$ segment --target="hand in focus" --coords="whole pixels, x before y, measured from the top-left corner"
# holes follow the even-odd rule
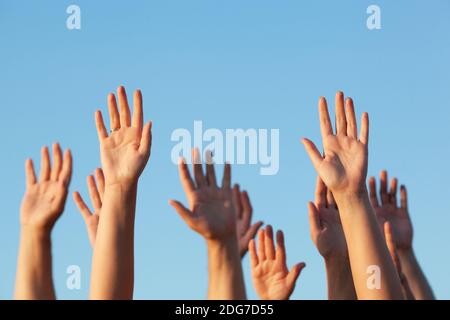
[[[101,112],[97,111],[95,116],[100,145],[101,160],[105,178],[105,185],[107,186],[116,184],[125,185],[135,184],[143,170],[150,156],[152,138],[151,129],[151,122],[147,123],[143,128],[143,118],[142,95],[138,89],[134,94],[134,108],[133,115],[131,116],[126,94],[125,90],[122,86],[118,88],[118,98],[120,110],[120,115],[114,94],[108,95],[108,105],[110,118],[111,134],[108,136],[103,120]]]
[[[368,138],[369,122],[367,112],[362,115],[362,122],[359,140],[357,134],[357,125],[353,103],[351,97],[346,100],[346,106],[344,109],[344,97],[342,92],[338,92],[336,96],[336,133],[333,133],[333,129],[331,123],[326,100],[322,97],[319,102],[320,123],[324,152],[323,156],[318,150],[314,143],[307,139],[303,139],[303,143],[308,154],[317,172],[326,185],[333,193],[335,197],[342,194],[360,194],[366,191],[365,180],[367,174],[368,158]]]
[[[53,165],[51,165],[49,151],[47,147],[43,147],[41,151],[41,165],[39,182],[37,181],[32,160],[28,159],[26,162],[26,191],[21,206],[21,223],[22,227],[31,228],[34,230],[50,232],[52,228],[64,210],[66,200],[72,172],[72,158],[69,149],[65,152],[63,157],[59,144],[53,144]]]
[[[266,228],[258,232],[258,250],[256,247],[255,240],[251,240],[249,246],[251,270],[254,286],[259,297],[263,300],[288,300],[294,290],[296,282],[305,264],[301,263],[297,264],[289,271],[286,264],[286,253],[284,243],[284,236],[282,231],[278,231],[276,235],[277,248],[275,248],[273,236],[273,231],[271,226],[267,226]]]

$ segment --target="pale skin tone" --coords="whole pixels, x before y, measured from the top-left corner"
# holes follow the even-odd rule
[[[268,226],[258,232],[258,249],[256,245],[255,240],[251,240],[249,246],[250,261],[252,277],[255,289],[261,300],[288,300],[295,289],[296,282],[301,272],[305,265],[304,263],[299,263],[295,265],[289,270],[286,263],[286,251],[284,241],[284,236],[282,231],[276,232],[276,248],[274,241],[272,226]]]
[[[117,90],[119,109],[114,94],[108,95],[108,103],[111,131],[109,135],[105,127],[101,112],[97,111],[95,115],[96,124],[100,145],[101,162],[104,176],[104,190],[101,205],[101,213],[102,219],[99,219],[95,239],[92,266],[90,293],[90,299],[132,299],[134,283],[134,231],[135,211],[138,180],[149,159],[152,139],[151,128],[151,122],[143,125],[142,95],[139,90],[135,91],[133,101],[134,108],[131,114],[125,90],[122,86]],[[74,198],[79,198],[75,193]]]
[[[328,291],[328,298],[331,300],[355,300],[356,298],[346,241],[338,209],[332,193],[327,188],[319,176],[317,179],[315,195],[315,202],[310,202],[308,205],[310,228],[311,239],[324,259],[326,268]]]
[[[51,162],[48,148],[44,147],[41,151],[41,165],[39,181],[37,180],[32,160],[28,159],[25,166],[26,174],[26,190],[21,206],[20,217],[21,231],[15,291],[15,299],[48,300],[56,299],[52,277],[51,232],[56,222],[63,212],[70,182],[72,171],[72,158],[69,149],[65,152],[63,157],[59,144],[53,144],[53,165]]]
[[[336,95],[336,133],[334,133],[331,123],[325,98],[320,98],[319,105],[320,124],[324,153],[323,157],[313,142],[307,139],[302,140],[306,150],[319,176],[333,195],[338,208],[347,244],[355,289],[358,299],[403,299],[403,293],[396,269],[390,256],[370,202],[365,180],[367,174],[368,154],[369,121],[367,112],[362,115],[360,133],[358,138],[356,118],[352,99],[347,99],[345,103],[343,93],[339,91]],[[381,289],[371,289],[367,284],[368,275],[367,271],[369,267],[374,265],[378,266],[381,273]]]
[[[101,211],[103,195],[104,193],[104,176],[102,168],[97,168],[94,174],[87,177],[87,184],[91,203],[93,210],[91,211],[86,203],[78,192],[74,192],[74,200],[85,222],[90,242],[93,248],[95,241]],[[241,191],[239,195],[237,222],[237,227],[239,246],[239,251],[242,258],[244,257],[248,250],[249,241],[254,238],[259,228],[262,226],[263,222],[259,221],[253,224],[251,224],[252,215],[253,211],[247,191]]]
[[[193,167],[194,179],[192,179],[184,159],[180,159],[179,170],[180,179],[188,201],[188,208],[178,201],[172,200],[168,201],[175,209],[180,216],[191,229],[198,233],[205,239],[208,253],[208,299],[219,300],[242,300],[246,298],[237,231],[237,221],[238,203],[240,195],[238,187],[231,188],[231,169],[229,164],[225,165],[223,178],[221,186],[218,186],[214,169],[211,158],[211,154],[207,152],[206,172],[203,171],[198,150],[193,150]]]
[[[398,256],[402,266],[403,273],[416,300],[431,300],[435,299],[432,289],[425,276],[415,256],[412,244],[413,240],[413,228],[408,209],[407,188],[403,185],[400,186],[400,203],[398,200],[398,182],[397,178],[391,179],[389,188],[388,185],[388,172],[383,170],[380,174],[380,184],[379,193],[377,194],[376,178],[372,177],[369,180],[370,194],[371,201],[375,211],[381,229],[387,221],[390,224]]]

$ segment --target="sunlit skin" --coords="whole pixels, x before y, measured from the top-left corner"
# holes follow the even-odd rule
[[[53,144],[53,165],[51,162],[48,148],[44,147],[41,151],[41,165],[39,181],[37,180],[32,160],[28,159],[25,166],[26,176],[26,191],[22,201],[20,213],[20,221],[21,225],[19,253],[16,280],[15,299],[41,299],[50,300],[55,299],[55,294],[52,276],[51,237],[51,232],[56,222],[63,212],[66,200],[72,172],[72,158],[69,149],[63,155],[59,144]]]
[[[326,268],[328,291],[328,298],[331,300],[352,300],[356,299],[356,293],[354,287],[349,258],[346,241],[340,218],[339,212],[332,194],[327,188],[319,176],[317,179],[315,195],[315,202],[310,202],[308,205],[311,239],[324,259]]]
[[[288,300],[294,290],[298,278],[305,264],[301,263],[295,264],[289,272],[286,262],[286,251],[284,241],[284,236],[282,231],[276,232],[276,248],[274,243],[273,230],[271,226],[267,226],[266,228],[258,232],[258,246],[256,246],[255,240],[250,240],[249,248],[251,271],[253,281],[255,289],[259,297],[263,300]]]
[[[179,160],[179,176],[188,201],[188,207],[184,206],[181,202],[174,200],[169,201],[186,224],[205,239],[208,253],[208,273],[209,277],[208,294],[208,299],[222,299],[226,300],[237,299],[246,299],[246,297],[237,232],[237,216],[240,194],[238,187],[231,188],[231,169],[229,164],[225,165],[222,183],[220,187],[218,186],[210,151],[206,156],[206,172],[203,171],[198,149],[193,149],[193,169],[194,179],[192,179],[184,159]]]
[[[95,113],[95,119],[100,145],[100,153],[104,179],[104,191],[101,200],[101,218],[98,222],[93,255],[90,292],[90,299],[132,299],[134,283],[134,223],[138,180],[148,161],[150,154],[152,137],[151,130],[151,121],[143,126],[143,113],[142,96],[139,90],[135,91],[133,101],[133,114],[131,115],[125,90],[122,86],[117,89],[119,109],[114,94],[108,95],[108,104],[111,132],[108,136],[100,110]],[[76,194],[74,196],[77,204],[80,196]],[[94,205],[99,210],[99,202]],[[93,234],[90,237],[92,242]]]
[[[379,185],[380,183],[379,193],[377,193],[376,178],[372,176],[369,180],[370,197],[372,204],[375,210],[379,225],[383,229],[387,221],[392,231],[392,238],[395,243],[395,247],[398,254],[399,262],[401,262],[403,273],[416,300],[430,300],[435,299],[432,289],[421,268],[415,255],[412,244],[413,240],[413,228],[408,209],[408,199],[407,190],[404,185],[400,185],[400,203],[398,200],[398,178],[392,178],[388,189],[388,173],[384,169],[380,174]]]
[[[362,114],[360,134],[358,139],[356,118],[352,99],[348,98],[344,103],[344,96],[342,92],[338,92],[335,99],[336,109],[336,132],[333,132],[327,105],[325,98],[321,97],[319,101],[319,112],[320,124],[324,154],[322,155],[314,143],[307,139],[301,140],[318,174],[333,195],[338,208],[348,248],[350,262],[354,284],[358,299],[403,299],[402,288],[396,270],[385,243],[370,202],[366,184],[368,156],[369,120],[367,112]],[[367,268],[373,265],[378,266],[381,273],[381,289],[372,291],[367,285]]]

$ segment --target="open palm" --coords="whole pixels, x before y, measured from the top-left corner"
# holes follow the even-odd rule
[[[49,231],[63,212],[68,191],[72,170],[72,160],[70,151],[66,151],[63,159],[60,146],[56,143],[53,147],[53,154],[54,156],[53,167],[51,166],[49,152],[47,147],[42,148],[41,155],[41,169],[39,182],[37,182],[32,160],[27,160],[26,165],[27,188],[21,206],[21,221],[22,225],[30,226],[44,229]]]
[[[236,237],[236,213],[237,197],[239,197],[239,191],[237,187],[231,189],[231,169],[229,164],[225,165],[222,187],[217,186],[214,167],[211,161],[210,154],[206,166],[206,176],[203,172],[198,150],[196,148],[193,153],[193,167],[195,182],[192,179],[184,159],[180,161],[179,168],[180,179],[187,197],[189,205],[189,209],[178,201],[171,200],[170,203],[182,218],[192,229],[200,234],[207,239],[224,239],[232,236]]]
[[[307,139],[303,139],[304,146],[313,163],[319,175],[326,185],[334,194],[343,191],[357,193],[365,189],[365,178],[367,173],[368,157],[368,117],[366,113],[363,114],[359,141],[357,135],[357,126],[353,102],[349,97],[346,101],[346,111],[344,107],[344,97],[342,92],[338,92],[336,96],[336,134],[334,134],[330,119],[326,100],[322,97],[319,102],[319,108],[321,132],[323,141],[324,155],[320,153],[314,143]]]
[[[143,170],[149,158],[150,154],[152,136],[151,135],[151,122],[147,123],[143,128],[143,120],[142,97],[141,93],[138,89],[134,95],[134,109],[132,120],[124,87],[119,87],[118,92],[120,115],[118,110],[115,96],[111,93],[108,97],[108,105],[110,117],[111,133],[109,137],[103,121],[102,115],[100,111],[96,111],[96,124],[100,142],[100,148],[102,167],[104,171],[106,184],[111,184],[127,182],[136,182]]]
[[[337,207],[332,194],[326,187],[322,180],[318,176],[316,188],[316,199],[314,204],[310,202],[308,206],[309,213],[311,237],[319,252],[324,258],[331,257],[329,256],[348,258],[348,251],[346,241]]]
[[[380,183],[379,200],[376,191],[376,179],[372,176],[369,181],[369,185],[371,201],[375,211],[379,224],[382,229],[385,223],[388,222],[392,230],[396,245],[398,249],[410,249],[412,246],[413,232],[413,228],[408,210],[407,201],[407,191],[403,184],[400,188],[400,206],[398,205],[397,192],[398,181],[395,177],[391,181],[389,192],[387,187],[388,175],[386,171],[382,171],[380,175]]]
[[[296,282],[300,274],[301,270],[306,266],[303,262],[296,265],[289,271],[286,264],[286,254],[284,244],[284,237],[282,232],[278,231],[276,236],[277,248],[275,249],[272,226],[267,226],[265,229],[258,232],[258,250],[254,240],[251,240],[249,247],[251,268],[252,277],[255,289],[260,298],[264,300],[288,300],[294,290]]]

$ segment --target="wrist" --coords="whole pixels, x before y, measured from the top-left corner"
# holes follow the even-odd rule
[[[25,237],[31,240],[34,242],[42,243],[43,242],[50,242],[51,236],[51,228],[48,227],[36,226],[28,224],[22,224],[21,227],[21,232],[20,230],[21,237]]]

